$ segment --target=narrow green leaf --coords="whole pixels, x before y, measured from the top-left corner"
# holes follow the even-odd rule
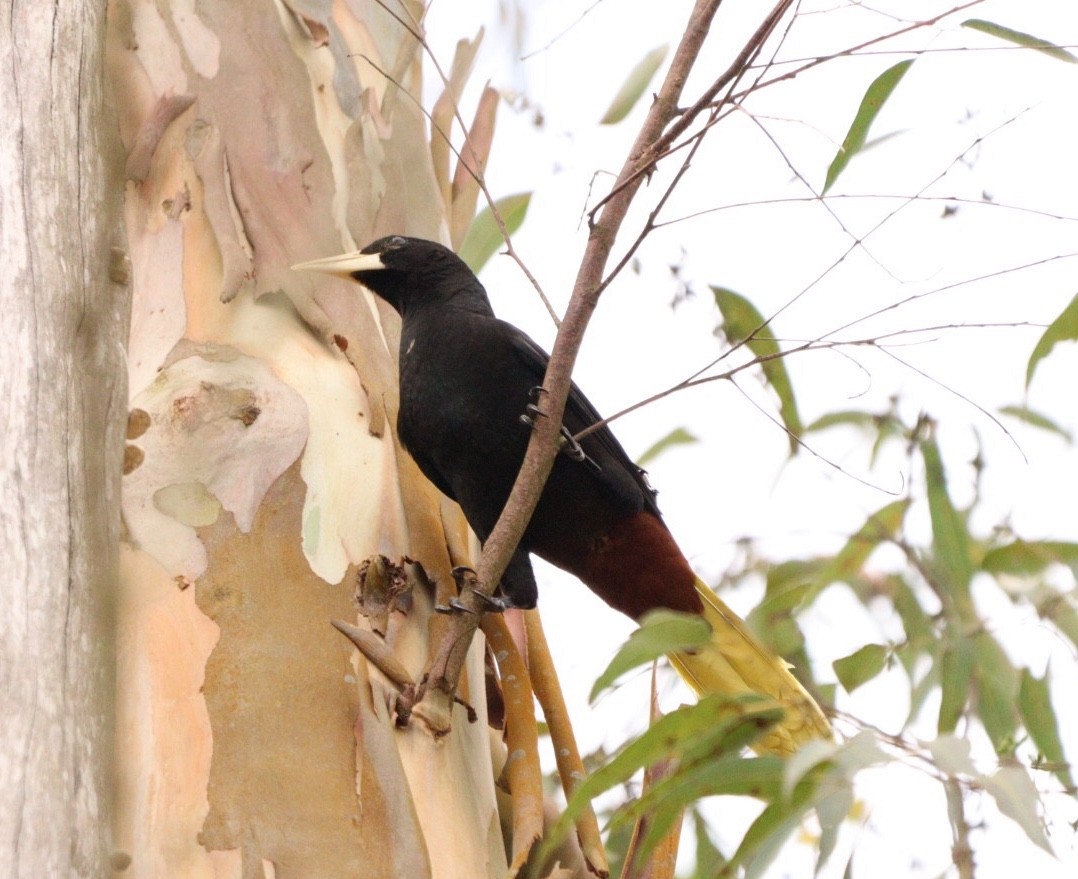
[[[962,26],[971,29],[976,30],[1012,43],[1041,52],[1056,59],[1069,63],[1078,63],[1078,57],[1052,42],[988,21],[979,19],[971,19],[963,22]]]
[[[1029,600],[1041,618],[1050,620],[1078,649],[1078,593],[1072,592],[1062,594],[1047,584],[1041,583],[1029,594]]]
[[[888,648],[884,645],[876,644],[867,644],[850,655],[834,661],[832,665],[841,684],[847,691],[851,693],[863,684],[875,677],[883,670],[886,664],[889,652]]]
[[[946,478],[938,446],[933,438],[929,437],[920,442],[925,467],[926,485],[934,542],[934,552],[944,594],[942,598],[949,604],[948,611],[967,623],[976,619],[968,591],[973,571],[970,553],[970,541],[966,523],[953,504],[947,490]]]
[[[994,799],[1001,812],[1016,822],[1026,833],[1030,840],[1051,854],[1052,850],[1045,836],[1042,821],[1039,814],[1040,798],[1035,785],[1024,767],[1013,765],[1001,766],[992,776],[982,777],[981,782],[984,788]]]
[[[805,427],[805,433],[825,430],[833,427],[850,426],[866,431],[877,429],[880,425],[880,417],[872,413],[858,410],[841,410],[833,412],[826,413]]]
[[[1078,543],[1073,543],[1058,541],[1032,541],[1016,540],[1011,543],[988,551],[982,560],[981,567],[988,573],[1027,576],[1039,573],[1052,564],[1059,563],[1078,567]]]
[[[477,274],[502,245],[504,241],[489,205],[475,217],[459,250],[459,257]],[[510,235],[519,229],[524,220],[530,203],[531,193],[521,193],[496,200],[495,205]]]
[[[722,867],[726,866],[727,860],[723,853],[715,844],[712,838],[706,821],[696,808],[692,812],[696,842],[693,879],[708,879],[717,875]]]
[[[1067,788],[1074,789],[1075,783],[1061,741],[1055,710],[1052,703],[1047,672],[1044,678],[1038,679],[1027,668],[1021,671],[1021,682],[1019,692],[1019,707],[1025,727],[1047,765]]]
[[[1030,385],[1034,373],[1040,361],[1049,354],[1058,342],[1078,340],[1078,295],[1076,295],[1065,308],[1061,314],[1050,324],[1038,341],[1031,355],[1027,366],[1026,387]]]
[[[941,702],[939,711],[938,732],[941,735],[954,732],[967,703],[970,693],[972,679],[974,652],[972,642],[965,637],[946,647],[940,661]]]
[[[553,849],[564,836],[586,803],[615,786],[623,783],[644,767],[670,757],[690,753],[698,759],[703,753],[717,759],[724,755],[737,753],[781,720],[783,711],[761,697],[750,695],[731,698],[717,693],[702,698],[697,704],[681,708],[662,717],[638,738],[630,742],[607,763],[585,778],[572,794],[566,807],[545,839],[538,856]]]
[[[640,628],[632,633],[615,655],[608,666],[595,682],[589,696],[589,703],[594,702],[598,695],[613,685],[617,679],[630,670],[649,663],[668,653],[699,648],[710,641],[711,628],[701,616],[665,610],[654,610],[643,616]]]
[[[1019,722],[1017,705],[1019,690],[1019,674],[1002,648],[993,636],[983,631],[973,637],[974,666],[973,672],[977,687],[976,713],[981,720],[997,752],[1001,754],[1010,753],[1014,749]]]
[[[601,124],[615,124],[625,118],[644,93],[666,56],[668,49],[666,44],[649,51],[632,70],[601,120]]]
[[[870,516],[834,558],[822,568],[817,579],[817,588],[837,581],[848,581],[862,571],[868,559],[879,545],[895,539],[899,532],[910,505],[910,499],[902,499],[891,503]]]
[[[782,772],[782,760],[774,757],[745,758],[738,754],[729,754],[718,760],[711,759],[694,764],[684,771],[680,770],[618,811],[610,823],[633,822],[646,815],[652,822],[643,841],[642,852],[646,855],[654,843],[662,839],[687,806],[706,796],[721,795],[750,796],[772,800],[778,797]]]
[[[803,818],[815,803],[818,795],[815,785],[810,780],[799,784],[792,797],[774,802],[767,806],[747,830],[737,850],[730,860],[730,867],[745,866],[745,878],[761,876],[771,864],[785,842],[799,826]]]
[[[1030,409],[1026,406],[1013,405],[1002,407],[999,411],[1003,414],[1017,419],[1029,425],[1058,435],[1065,439],[1068,444],[1073,443],[1073,435],[1060,425],[1043,414]]]
[[[892,578],[894,584],[893,595],[893,604],[902,621],[906,637],[918,654],[930,649],[937,639],[937,633],[931,617],[925,611],[918,600],[914,591],[906,581],[900,577]]]
[[[729,342],[735,345],[744,343],[755,357],[761,359],[761,367],[766,381],[778,396],[780,405],[780,417],[790,435],[790,446],[791,454],[797,453],[798,445],[796,438],[802,434],[803,427],[797,407],[792,385],[777,341],[770,337],[771,331],[765,327],[762,315],[747,298],[729,289],[712,286],[712,292],[723,319],[722,330]]]
[[[680,445],[693,444],[700,442],[698,438],[683,427],[678,427],[651,445],[637,460],[637,465],[643,467],[671,448]]]
[[[882,73],[871,83],[864,96],[843,143],[828,168],[822,193],[827,193],[852,158],[864,149],[870,127],[877,117],[884,104],[913,62],[913,58],[898,63]]]

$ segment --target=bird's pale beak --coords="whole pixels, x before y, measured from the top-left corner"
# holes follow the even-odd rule
[[[354,273],[362,271],[375,271],[384,269],[385,265],[378,253],[365,254],[357,251],[295,264],[290,268],[294,271],[313,271],[345,277],[351,277]]]

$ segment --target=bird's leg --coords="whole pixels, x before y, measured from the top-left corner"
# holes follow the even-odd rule
[[[571,460],[584,463],[595,473],[601,473],[601,467],[585,453],[579,442],[575,440],[568,428],[563,424],[560,429],[560,451],[566,454]],[[546,393],[546,389],[541,386],[537,386],[530,389],[529,394],[529,402],[525,408],[525,413],[520,416],[521,422],[534,430],[536,418],[547,416],[538,409],[537,403],[541,394]]]

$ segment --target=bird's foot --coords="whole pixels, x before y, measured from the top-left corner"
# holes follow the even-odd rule
[[[534,429],[537,419],[541,417],[546,417],[545,413],[541,412],[538,406],[539,399],[543,393],[546,393],[546,389],[541,386],[534,386],[529,390],[528,397],[529,402],[525,405],[525,412],[520,417],[520,421],[530,428]]]
[[[477,578],[475,570],[467,566],[457,566],[452,569],[451,573],[459,591],[467,591],[473,594],[485,608],[479,612],[484,613],[491,612],[500,613],[515,606],[510,600],[502,596],[490,596],[476,588]],[[477,613],[455,596],[449,600],[446,605],[435,605],[434,610],[442,614]]]
[[[568,456],[571,460],[586,464],[594,473],[601,473],[601,466],[587,455],[580,444],[563,424],[560,429],[560,451]],[[529,394],[529,402],[525,407],[525,411],[520,417],[520,421],[530,428],[534,429],[538,418],[547,416],[537,407],[538,399],[547,390],[539,385],[530,389]]]
[[[567,455],[571,460],[583,463],[596,473],[601,473],[601,466],[586,454],[579,442],[575,439],[565,426],[562,426],[560,442],[561,446],[561,452]]]
[[[436,604],[434,607],[435,612],[448,615],[457,614],[474,614],[474,611],[464,605],[458,597],[452,597],[445,606]]]
[[[489,595],[473,587],[469,590],[487,607],[485,612],[498,613],[502,613],[506,610],[515,607],[513,603],[503,596],[497,596]]]

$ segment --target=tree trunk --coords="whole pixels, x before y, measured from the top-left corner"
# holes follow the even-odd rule
[[[107,134],[116,128],[105,113],[102,78],[104,11],[98,3],[14,1],[0,7],[0,223],[0,401],[0,558],[4,566],[0,643],[0,874],[15,877],[101,876],[108,872],[113,660],[112,611],[116,579],[120,467],[126,379],[122,359],[128,307],[122,251],[109,246],[118,218],[117,146]]]
[[[290,272],[292,263],[351,249],[389,231],[446,239],[454,213],[475,211],[449,177],[443,149],[433,148],[419,107],[421,46],[403,25],[373,3],[116,0],[109,9],[108,60],[126,153],[126,224],[133,266],[134,298],[128,361],[131,395],[123,506],[122,591],[119,609],[116,844],[128,876],[449,877],[505,876],[506,860],[496,804],[481,650],[474,646],[462,692],[480,716],[474,723],[457,707],[449,736],[436,740],[420,722],[399,730],[393,724],[394,687],[329,625],[333,619],[360,622],[417,678],[443,624],[432,612],[431,580],[446,588],[451,566],[468,560],[464,519],[420,475],[396,444],[396,316],[355,285]],[[422,6],[408,3],[394,9],[418,21]],[[423,564],[395,566],[405,555]],[[363,582],[362,616],[355,597]]]

